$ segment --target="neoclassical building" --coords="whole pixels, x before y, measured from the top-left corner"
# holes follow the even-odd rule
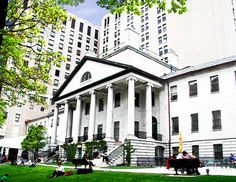
[[[54,109],[47,115],[27,121],[27,129],[33,124],[45,126],[50,137],[50,147],[72,142],[82,142],[105,139],[108,144],[108,153],[114,160],[114,164],[122,163],[123,142],[125,138],[131,139],[132,145],[136,149],[132,156],[132,164],[138,164],[143,158],[166,157],[177,152],[179,143],[179,133],[182,132],[183,148],[190,153],[194,153],[202,159],[206,158],[218,161],[228,157],[232,153],[236,153],[236,126],[234,122],[236,117],[236,97],[235,93],[236,85],[236,56],[218,60],[196,66],[192,66],[180,69],[164,62],[148,53],[128,45],[124,45],[105,58],[101,59],[88,56],[84,57],[53,97]]]

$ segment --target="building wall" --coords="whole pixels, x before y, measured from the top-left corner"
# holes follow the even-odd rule
[[[194,73],[174,79],[170,81],[170,87],[177,84],[177,89],[178,97],[177,101],[170,102],[170,118],[175,117],[179,117],[179,129],[182,133],[184,146],[184,149],[191,151],[191,145],[199,145],[200,154],[205,156],[212,155],[213,148],[213,144],[223,144],[224,156],[226,156],[235,151],[236,133],[235,135],[236,127],[234,121],[236,117],[235,111],[236,107],[235,101],[236,97],[234,93],[236,87],[235,80],[235,76],[236,64],[234,62],[229,66],[223,66],[219,68]],[[221,123],[222,127],[221,130],[213,130],[212,111],[221,110]],[[219,92],[211,93],[210,82],[210,77],[218,74],[219,82]],[[199,128],[198,132],[191,133],[191,114],[198,113],[198,118]],[[193,80],[197,80],[198,94],[197,96],[189,97],[189,88],[188,83]],[[172,146],[178,146],[179,138],[179,134],[175,135],[172,135]]]
[[[207,1],[201,0],[189,0],[187,3],[188,11],[181,15],[159,11],[156,6],[149,8],[144,5],[141,9],[143,16],[133,16],[133,28],[139,33],[140,39],[140,43],[139,47],[143,50],[148,49],[153,52],[162,57],[163,61],[174,65],[178,67],[182,67],[204,63],[225,57],[231,56],[236,54],[236,48],[234,45],[236,41],[235,22],[235,0],[216,1],[212,0]],[[128,25],[130,25],[131,20],[127,21],[131,16],[124,13],[116,20],[115,15],[108,14],[103,17],[101,25],[101,31],[100,54],[108,54],[114,50],[119,49],[120,45],[115,46],[114,41],[120,38],[120,44],[128,40],[125,40],[127,32],[125,30]],[[110,21],[109,26],[104,27],[104,23],[109,17]],[[115,33],[120,29],[120,36],[115,37]],[[107,32],[108,30],[109,34],[104,36],[104,32]],[[119,28],[115,29],[117,24],[120,24]]]
[[[46,49],[60,52],[63,55],[68,59],[64,62],[62,62],[60,67],[53,66],[50,72],[51,78],[51,82],[47,88],[47,93],[45,96],[49,105],[48,108],[40,106],[34,103],[32,104],[26,103],[26,105],[19,108],[15,106],[8,109],[8,115],[7,119],[6,124],[0,131],[0,135],[7,137],[13,137],[26,134],[25,133],[26,128],[25,121],[32,118],[37,118],[48,113],[52,111],[51,103],[51,99],[55,91],[57,91],[62,84],[80,60],[85,54],[85,53],[90,51],[94,52],[94,49],[97,49],[96,54],[98,54],[99,49],[99,45],[100,27],[93,24],[70,13],[68,13],[69,15],[65,26],[64,24],[62,30],[54,30],[54,37],[51,33],[52,31],[52,27],[45,27],[41,32],[42,36],[46,43]],[[32,57],[27,58],[30,66],[34,66],[36,60]],[[91,36],[87,35],[87,29],[89,25],[91,28]],[[16,114],[20,114],[20,118],[19,123],[15,121]],[[72,28],[71,25],[72,19],[75,19],[75,28]],[[79,29],[80,26],[80,22],[84,24],[82,33]],[[95,30],[99,31],[98,32],[98,36],[99,37],[95,38]],[[61,50],[59,47],[60,42],[63,44],[63,48]],[[60,72],[59,76],[55,75],[56,70]],[[68,47],[72,47],[71,54],[68,50]],[[81,48],[78,47],[78,42],[81,42]],[[77,55],[77,50],[81,51],[80,55]],[[58,85],[55,85],[55,80],[58,80]],[[94,42],[97,42],[97,46],[94,45]],[[64,39],[61,39],[61,36],[64,36]],[[91,39],[88,43],[87,39]],[[82,37],[80,41],[80,36]],[[89,48],[85,46],[89,46]]]

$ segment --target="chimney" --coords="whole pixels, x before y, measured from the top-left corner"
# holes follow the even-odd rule
[[[140,37],[139,33],[135,30],[134,26],[130,26],[132,27],[127,27],[125,30],[125,41],[126,45],[129,45],[138,49],[139,49],[140,45]]]

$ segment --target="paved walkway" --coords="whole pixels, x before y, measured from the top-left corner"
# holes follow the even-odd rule
[[[142,173],[147,173],[164,174],[168,174],[172,176],[172,175],[176,177],[174,169],[167,169],[163,167],[148,168],[130,169],[115,169],[103,168],[96,166],[92,168],[94,169],[92,170],[107,171],[125,172]],[[236,169],[234,168],[228,168],[222,167],[224,168],[219,167],[202,167],[204,168],[199,168],[199,173],[200,171],[201,175],[206,175],[206,170],[207,168],[210,170],[209,174],[211,175],[215,175],[232,176],[236,176]],[[47,166],[56,166],[56,165],[38,164],[36,165]],[[74,167],[72,166],[63,166],[66,168],[74,169]],[[191,177],[189,175],[178,175],[178,177],[181,176],[187,176]],[[180,172],[178,173],[180,174]]]

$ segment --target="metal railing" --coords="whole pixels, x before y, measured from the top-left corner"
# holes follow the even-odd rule
[[[161,167],[166,165],[166,162],[167,158],[163,157],[137,157],[137,166],[157,166]]]
[[[78,142],[86,142],[84,141],[88,140],[88,135],[83,135],[85,136],[79,136],[78,138]]]
[[[140,131],[135,131],[135,136],[142,139],[146,139],[146,132]]]
[[[100,133],[102,134],[94,134],[93,136],[93,140],[101,140],[105,138],[106,134],[104,133]]]
[[[153,139],[157,140],[158,141],[162,141],[162,134],[157,133],[153,135]]]
[[[71,137],[67,137],[69,138],[65,138],[65,143],[69,143],[73,142],[73,138]]]

